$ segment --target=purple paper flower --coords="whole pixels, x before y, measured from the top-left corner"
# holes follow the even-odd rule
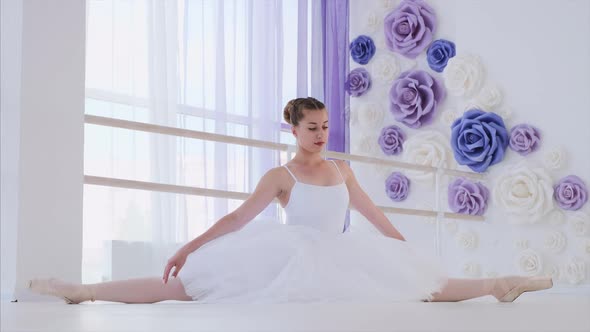
[[[464,113],[462,117],[455,120],[452,125],[451,144],[456,161],[462,165],[466,165],[474,171],[479,172],[483,172],[490,166],[502,161],[509,141],[508,133],[501,117],[492,112],[485,112],[478,109],[473,109]]]
[[[356,97],[363,95],[371,86],[371,80],[369,72],[363,68],[356,68],[350,72],[345,82],[345,89],[351,96]]]
[[[387,155],[397,155],[403,151],[403,144],[405,139],[405,135],[399,126],[391,125],[390,126],[383,128],[379,137],[378,142],[380,146],[382,151]]]
[[[431,69],[437,72],[442,72],[447,65],[449,59],[456,55],[455,46],[456,45],[452,42],[444,39],[440,39],[433,42],[429,47],[427,51],[427,61]]]
[[[421,0],[402,0],[398,6],[384,18],[384,28],[386,45],[391,51],[396,52],[410,58],[415,58],[431,43],[435,31],[436,19],[434,10],[425,2]]]
[[[475,183],[467,179],[459,178],[449,184],[448,191],[448,203],[450,208],[453,212],[472,215],[482,215],[485,213],[487,206],[487,202],[489,195],[489,190],[484,185],[479,182]]]
[[[519,124],[511,129],[510,136],[509,145],[511,149],[522,155],[527,155],[537,149],[539,145],[540,141],[540,135],[538,129],[532,126],[525,124]]]
[[[360,35],[350,43],[350,53],[353,60],[358,63],[364,65],[368,63],[374,55],[376,50],[375,45],[372,39],[365,35]]]
[[[409,191],[410,181],[406,176],[399,172],[393,172],[386,180],[385,184],[386,188],[385,189],[388,196],[391,200],[396,201],[402,201],[406,199],[408,195]]]
[[[439,103],[441,103],[445,96],[445,92],[441,84],[436,81],[432,76],[425,71],[419,70],[411,70],[403,73],[395,80],[389,92],[390,104],[390,110],[396,120],[411,128],[419,128],[423,125],[431,123],[435,115]]]
[[[557,185],[554,186],[554,192],[553,197],[561,208],[565,210],[578,210],[588,201],[588,192],[584,181],[580,178],[574,175],[569,175],[559,181]]]

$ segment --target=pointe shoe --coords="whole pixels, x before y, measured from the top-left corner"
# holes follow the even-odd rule
[[[551,277],[530,277],[519,283],[509,291],[502,297],[498,299],[501,302],[513,302],[517,298],[524,292],[542,290],[551,288],[553,286],[553,282]]]
[[[34,292],[41,294],[56,296],[61,298],[68,304],[77,304],[89,300],[93,302],[95,301],[95,297],[87,286],[67,283],[56,278],[40,279],[36,278],[28,281],[28,288]]]

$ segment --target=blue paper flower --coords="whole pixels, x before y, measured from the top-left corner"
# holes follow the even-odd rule
[[[509,135],[502,118],[493,112],[487,112],[477,109],[473,109],[464,113],[463,117],[455,120],[451,127],[451,144],[456,161],[462,165],[466,165],[476,172],[484,172],[488,167],[497,163],[503,160],[505,151],[509,143]]]
[[[447,65],[449,59],[456,55],[455,44],[449,40],[440,39],[433,42],[429,47],[427,51],[427,61],[431,69],[437,72],[442,72]]]
[[[374,55],[376,50],[375,45],[373,41],[370,37],[364,35],[360,35],[350,43],[350,53],[353,60],[358,63],[364,65],[368,63]]]

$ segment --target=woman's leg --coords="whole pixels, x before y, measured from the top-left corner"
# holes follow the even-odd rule
[[[526,291],[531,291],[552,288],[552,281],[550,277],[544,278],[540,277],[536,278],[517,276],[506,276],[497,278],[463,279],[456,279],[452,278],[448,279],[448,283],[442,288],[440,292],[434,293],[431,302],[452,302],[466,300],[488,295],[491,295],[500,301],[507,302],[513,301],[521,294]]]
[[[77,303],[96,300],[129,303],[153,303],[168,300],[191,301],[191,297],[187,295],[182,284],[178,278],[170,278],[167,284],[163,284],[161,277],[150,277],[148,278],[142,278],[107,282],[92,284],[77,284],[65,282],[55,278],[47,279],[35,279],[29,282],[29,288],[35,292],[62,297],[69,303]]]

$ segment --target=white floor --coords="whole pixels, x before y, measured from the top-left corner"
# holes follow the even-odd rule
[[[219,305],[169,301],[152,304],[135,305],[105,302],[85,303],[78,305],[68,305],[62,302],[1,302],[1,331],[157,331],[471,331],[557,331],[561,332],[578,331],[590,331],[590,299],[589,295],[525,293],[513,303],[499,303],[490,297],[455,303],[393,303],[389,304],[363,303],[255,305]]]

